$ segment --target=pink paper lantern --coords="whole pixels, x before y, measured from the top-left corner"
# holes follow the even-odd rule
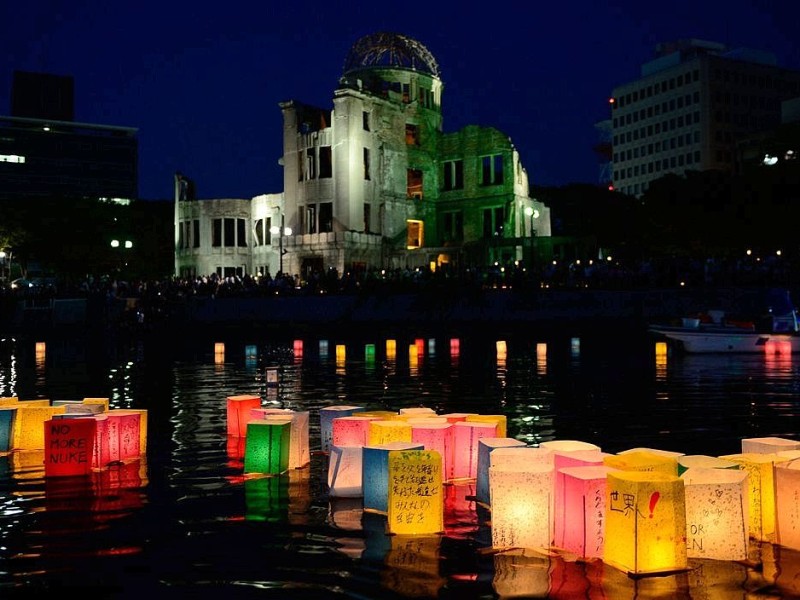
[[[78,476],[89,475],[92,471],[93,446],[96,432],[96,421],[92,418],[70,418],[68,419],[53,419],[45,422],[45,473],[46,477],[57,476]]]
[[[443,463],[442,467],[443,479],[446,481],[452,478],[453,470],[453,426],[451,423],[420,419],[408,421],[411,426],[411,442],[422,444],[425,450],[434,450],[441,455]]]
[[[554,546],[574,553],[582,558],[602,558],[605,532],[605,510],[607,490],[607,474],[611,469],[605,466],[564,467],[556,473],[555,532]]]
[[[476,479],[477,475],[478,455],[478,443],[481,438],[497,437],[497,422],[459,421],[454,423],[453,436],[453,479]]]
[[[334,446],[364,446],[368,444],[369,430],[369,422],[379,419],[376,417],[364,417],[356,415],[339,417],[332,420],[332,442]]]

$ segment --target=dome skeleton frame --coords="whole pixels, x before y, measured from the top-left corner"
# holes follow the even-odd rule
[[[363,37],[356,42],[348,53],[343,70],[344,74],[370,67],[393,67],[404,68],[427,73],[436,77],[440,76],[438,63],[428,49],[417,41],[400,34],[382,32]]]

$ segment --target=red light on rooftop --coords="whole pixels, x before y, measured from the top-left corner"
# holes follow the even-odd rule
[[[608,101],[610,105],[615,103],[615,98],[611,97],[611,99],[610,97]]]

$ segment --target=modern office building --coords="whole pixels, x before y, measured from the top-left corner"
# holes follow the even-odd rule
[[[136,128],[74,122],[73,77],[16,71],[14,75],[11,94],[11,116],[0,116],[0,201],[17,197],[84,197],[128,202],[138,197],[138,141]]]
[[[443,83],[437,61],[422,44],[401,34],[381,33],[361,37],[349,51],[331,108],[318,108],[293,100],[279,104],[283,117],[283,192],[249,199],[195,199],[189,191],[191,180],[180,174],[175,179],[176,274],[181,276],[290,273],[306,278],[335,268],[340,274],[375,269],[427,268],[455,270],[521,261],[529,263],[537,250],[546,256],[550,231],[550,209],[529,196],[528,176],[509,137],[494,128],[470,126],[452,134],[442,132]]]
[[[765,52],[747,49],[732,49],[718,43],[689,39],[656,46],[656,58],[643,64],[639,78],[614,88],[610,101],[612,128],[612,182],[615,190],[635,196],[643,194],[652,182],[668,173],[682,174],[689,170],[734,170],[736,163],[736,151],[739,141],[755,132],[773,129],[780,123],[782,102],[800,95],[800,72],[779,67],[774,56]]]

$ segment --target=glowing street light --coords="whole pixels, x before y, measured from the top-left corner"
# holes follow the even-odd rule
[[[276,226],[272,226],[269,232],[273,235],[277,235],[279,240],[279,273],[283,276],[283,257],[288,251],[283,248],[283,237],[292,235],[292,229],[288,227],[285,227],[285,215],[281,212],[281,223],[280,227]],[[274,210],[281,210],[277,207],[274,207]]]

